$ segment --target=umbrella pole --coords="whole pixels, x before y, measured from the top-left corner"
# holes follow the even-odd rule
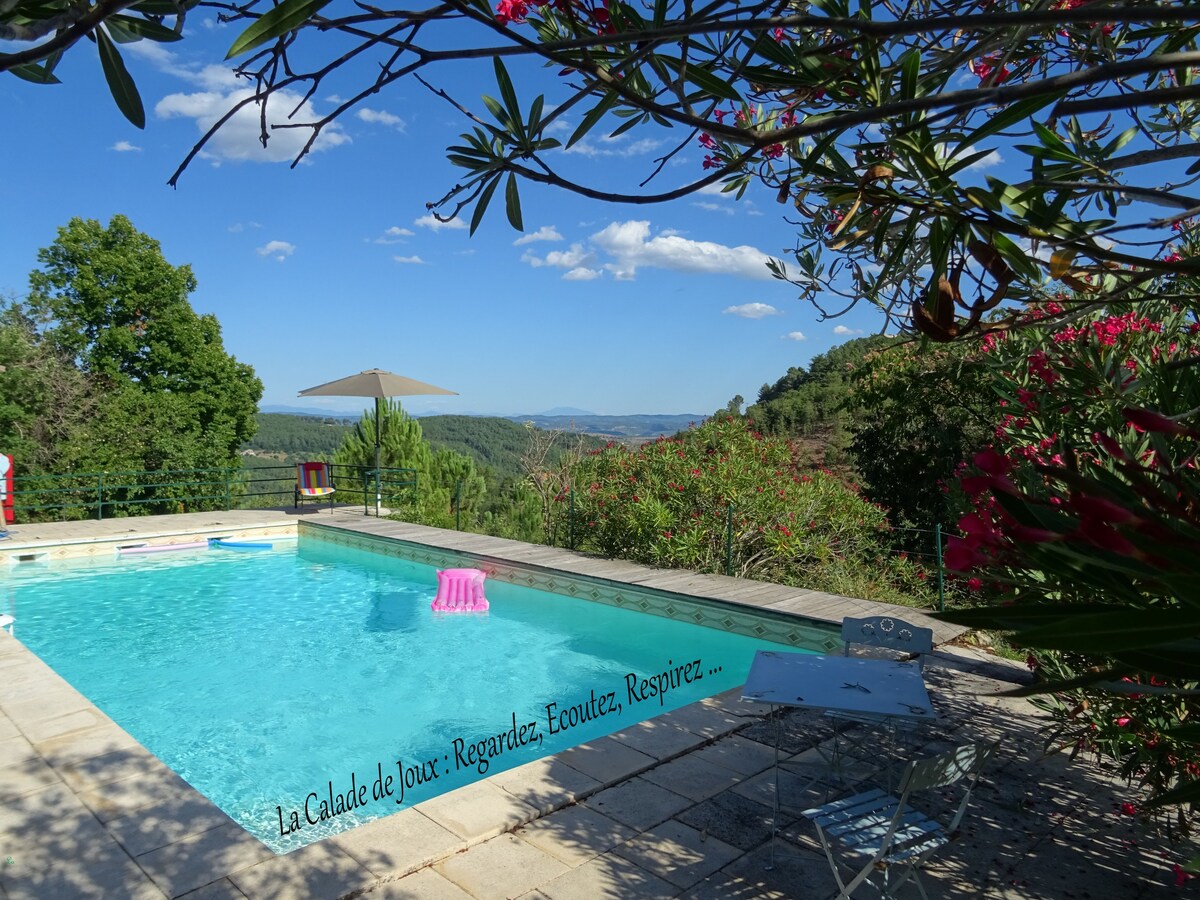
[[[382,405],[381,398],[376,396],[375,401],[376,408],[375,439],[375,476],[376,498],[376,513],[378,518],[380,516],[381,506],[381,480],[380,465],[381,443],[381,427]]]

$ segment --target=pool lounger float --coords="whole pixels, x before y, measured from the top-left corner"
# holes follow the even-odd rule
[[[263,549],[271,549],[273,545],[268,542],[237,542],[219,538],[209,539],[208,545],[214,549],[246,550]]]

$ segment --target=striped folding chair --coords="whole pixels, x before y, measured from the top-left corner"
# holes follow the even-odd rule
[[[322,462],[304,462],[296,465],[297,475],[294,506],[298,509],[302,501],[309,500],[318,501],[328,496],[331,512],[333,511],[333,495],[336,489],[332,486],[332,482],[328,463]]]

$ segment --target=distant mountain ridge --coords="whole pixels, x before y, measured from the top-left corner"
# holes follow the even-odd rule
[[[589,415],[536,415],[503,417],[517,422],[531,422],[540,429],[565,431],[572,430],[589,434],[623,437],[640,437],[653,438],[662,435],[673,435],[705,420],[708,416],[700,414],[644,414],[621,416]]]
[[[662,435],[673,435],[703,421],[707,416],[703,414],[645,414],[616,416],[600,415],[565,407],[558,407],[542,413],[519,415],[493,416],[466,413],[461,415],[477,418],[500,418],[519,423],[531,422],[540,429],[566,431],[573,430],[582,433],[620,437],[640,437],[653,438]],[[358,420],[363,410],[320,410],[282,405],[260,406],[260,412],[325,418]],[[419,418],[445,415],[440,413],[412,414]],[[372,402],[369,398],[363,398],[364,408]]]

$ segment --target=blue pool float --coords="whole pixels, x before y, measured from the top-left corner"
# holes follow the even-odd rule
[[[218,538],[209,539],[209,546],[214,549],[246,550],[263,549],[272,549],[272,543],[266,542],[236,542]]]

